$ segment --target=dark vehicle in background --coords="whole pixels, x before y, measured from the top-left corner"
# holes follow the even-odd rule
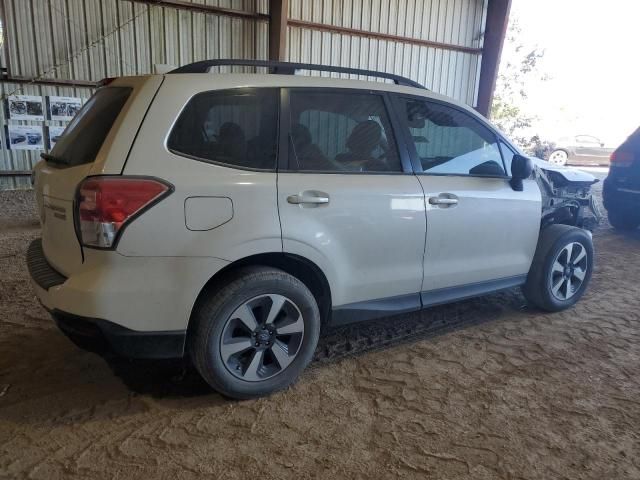
[[[26,109],[27,116],[28,115],[32,115],[36,116],[43,115],[42,103],[38,102],[27,102]]]
[[[26,136],[27,136],[28,144],[31,145],[36,145],[42,142],[42,135],[38,133],[27,133]]]
[[[614,150],[605,146],[605,144],[599,138],[589,135],[577,135],[570,137],[561,137],[556,144],[555,148],[551,153],[548,159],[549,163],[562,166],[570,164],[591,165],[609,165],[609,157]]]
[[[18,102],[14,101],[10,101],[9,104],[9,109],[11,114],[18,115],[22,115],[26,114],[27,110],[27,106],[25,102],[18,101]]]
[[[611,154],[609,176],[604,180],[603,191],[603,202],[608,214],[609,221],[613,227],[622,230],[632,230],[640,226],[640,127],[629,138]]]
[[[21,143],[27,140],[27,138],[25,135],[17,134],[12,134],[10,137],[10,142],[12,145],[15,144]]]

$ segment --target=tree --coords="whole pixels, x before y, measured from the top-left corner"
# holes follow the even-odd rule
[[[537,117],[527,112],[527,86],[533,82],[549,80],[549,76],[540,72],[539,60],[543,58],[545,51],[535,46],[525,46],[521,40],[521,28],[515,18],[509,24],[491,109],[491,119],[505,134],[522,148],[532,154],[545,158],[553,147],[550,143],[542,140],[538,134],[534,133],[534,125]]]

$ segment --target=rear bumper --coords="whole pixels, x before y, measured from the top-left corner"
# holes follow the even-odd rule
[[[605,178],[603,185],[603,201],[604,205],[607,210],[616,209],[635,209],[640,208],[640,185],[631,184],[629,185],[619,183],[609,178]]]
[[[184,353],[184,347],[187,331],[152,332],[144,332],[134,331],[105,320],[77,316],[68,313],[55,310],[50,312],[59,329],[78,346],[83,349],[101,354],[112,353],[122,357],[135,358],[161,359],[182,357]]]
[[[189,319],[197,297],[210,278],[229,262],[207,257],[128,257],[112,251],[85,250],[85,258],[81,269],[66,276],[54,270],[47,261],[38,239],[29,246],[27,261],[35,293],[42,304],[51,313],[61,330],[81,346],[91,350],[106,349],[127,357],[148,358],[168,358],[182,355]]]

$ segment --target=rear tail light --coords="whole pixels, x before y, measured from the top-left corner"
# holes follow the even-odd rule
[[[610,159],[610,165],[618,167],[628,167],[632,165],[635,159],[633,152],[616,151],[611,154]]]
[[[172,187],[164,182],[156,179],[116,176],[97,176],[88,178],[82,182],[79,188],[77,207],[77,216],[81,243],[86,246],[101,248],[113,248],[123,228],[145,210],[170,193]]]

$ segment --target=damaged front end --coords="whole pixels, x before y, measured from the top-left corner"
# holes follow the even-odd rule
[[[563,224],[575,226],[593,231],[600,222],[601,214],[591,189],[599,180],[587,173],[572,168],[556,166],[536,158],[532,158],[536,166],[534,175],[542,194],[542,227],[552,224]]]

